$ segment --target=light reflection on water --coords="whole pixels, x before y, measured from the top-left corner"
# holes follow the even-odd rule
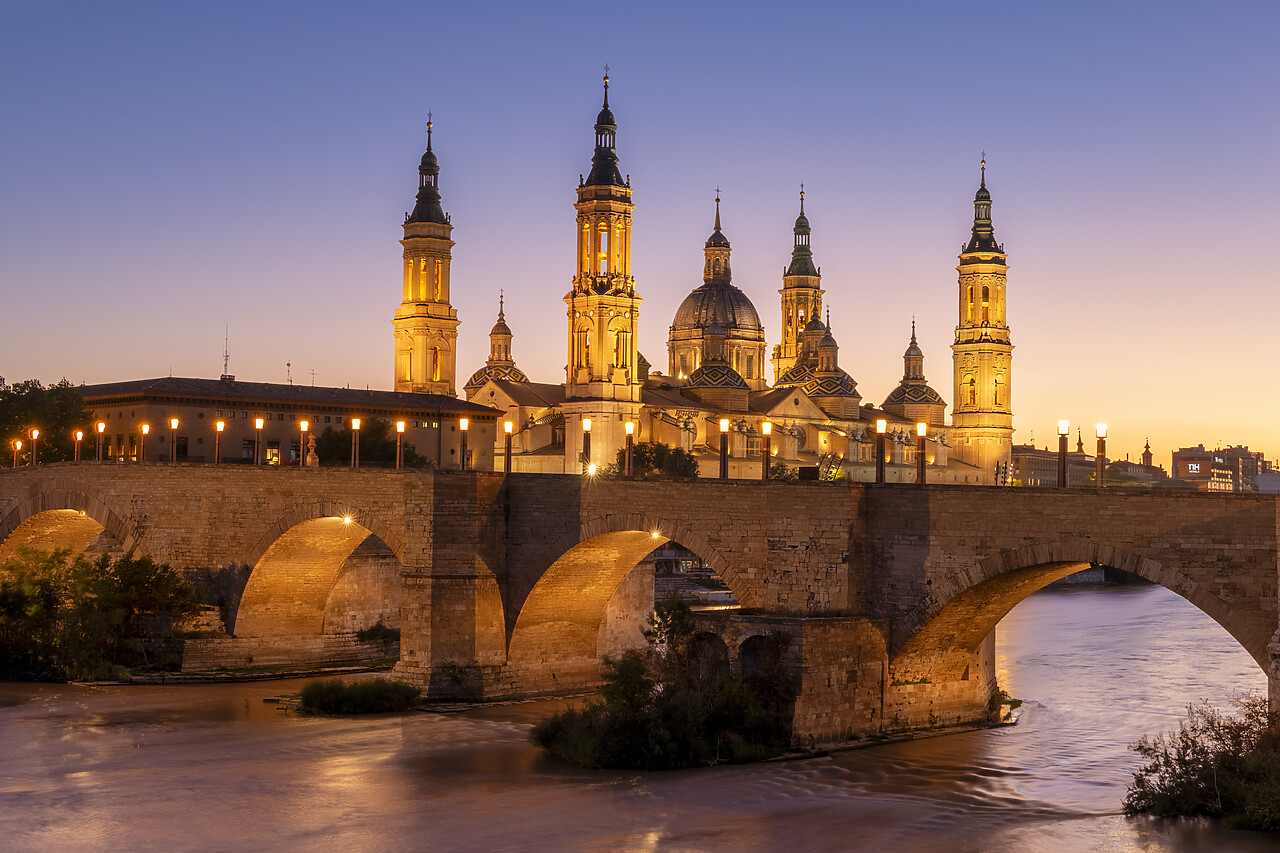
[[[1172,727],[1186,703],[1202,697],[1221,703],[1239,690],[1266,688],[1260,669],[1224,631],[1172,593],[1153,587],[1045,592],[1029,598],[1001,624],[997,663],[1003,685],[1028,703],[1018,727],[890,745],[812,760],[661,774],[581,771],[543,757],[526,742],[531,724],[564,703],[536,703],[482,708],[461,713],[318,720],[284,713],[261,698],[299,690],[302,682],[153,687],[89,688],[47,685],[0,685],[0,846],[9,849],[329,849],[739,851],[807,850],[984,851],[1247,851],[1276,849],[1273,840],[1204,826],[1127,820],[1117,813],[1135,759],[1126,747],[1143,733]]]

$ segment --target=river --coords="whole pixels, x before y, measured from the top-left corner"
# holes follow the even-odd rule
[[[1275,851],[1276,838],[1195,824],[1126,819],[1118,811],[1136,757],[1126,747],[1143,733],[1174,728],[1187,703],[1204,697],[1222,704],[1238,691],[1265,691],[1265,678],[1251,658],[1211,619],[1161,587],[1057,589],[1035,594],[1006,617],[997,633],[1001,684],[1027,702],[1018,726],[876,747],[807,760],[665,773],[583,771],[548,760],[527,744],[530,725],[561,704],[543,702],[479,708],[458,713],[327,719],[282,712],[262,698],[299,690],[303,681],[135,687],[0,684],[0,848],[11,850],[106,850],[759,851],[1030,851],[1116,853],[1120,851]]]

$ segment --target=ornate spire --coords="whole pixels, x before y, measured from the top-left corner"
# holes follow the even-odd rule
[[[439,167],[438,160],[432,149],[432,132],[433,128],[432,113],[429,112],[427,126],[427,146],[419,167],[420,182],[414,210],[406,219],[406,224],[413,222],[431,222],[444,224],[448,223],[448,218],[442,209],[438,187]]]
[[[811,232],[810,225],[804,211],[805,190],[802,182],[800,192],[800,211],[793,230],[794,236],[794,243],[792,260],[784,275],[789,276],[818,276],[819,272],[813,262],[810,241]]]
[[[721,230],[720,211],[720,189],[717,185],[716,192],[716,196],[715,200],[716,210],[714,230],[718,232]]]
[[[616,141],[617,122],[609,106],[608,95],[609,81],[608,66],[605,66],[605,74],[603,78],[604,93],[603,106],[597,117],[595,128],[595,152],[592,162],[592,168],[583,186],[627,186],[617,166]]]
[[[965,249],[965,253],[980,252],[1001,252],[1002,248],[996,243],[991,217],[991,196],[985,185],[985,151],[980,162],[981,173],[980,186],[975,195],[974,203],[975,213],[971,239]]]
[[[722,232],[721,228],[720,207],[720,190],[717,186],[715,202],[716,208],[713,233],[708,239],[705,244],[705,248],[709,249],[716,248],[729,248],[730,244],[727,238]],[[708,257],[708,263],[710,263],[710,257]]]

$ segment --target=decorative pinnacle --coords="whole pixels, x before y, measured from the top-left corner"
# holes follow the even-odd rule
[[[800,215],[804,215],[804,199],[805,197],[804,184],[803,181],[800,185]]]
[[[716,213],[714,229],[716,231],[721,231],[720,208],[720,189],[717,185],[716,192],[716,196],[715,200],[716,206]]]
[[[432,112],[428,111],[427,133],[428,137],[427,142],[427,150],[432,151],[432,130],[433,126],[432,117]]]
[[[504,320],[504,290],[500,288],[500,301],[499,320]]]
[[[609,74],[610,68],[608,64],[604,64],[604,75],[603,79],[604,89],[604,107],[608,109],[608,90],[610,79]]]
[[[917,344],[916,333],[916,320],[913,314],[912,321],[911,344],[916,345]]]
[[[983,150],[980,163],[981,167],[981,186],[985,188],[985,168],[986,164],[985,157],[985,152]]]

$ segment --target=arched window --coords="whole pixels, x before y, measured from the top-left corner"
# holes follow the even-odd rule
[[[975,379],[971,377],[968,383],[968,405],[976,405],[976,383]]]
[[[972,322],[974,310],[974,288],[970,285],[968,288],[968,297],[966,305],[966,322]]]
[[[614,359],[613,363],[615,367],[625,368],[629,366],[629,339],[628,332],[624,331],[618,331],[615,336]]]
[[[1002,377],[997,376],[994,381],[994,405],[999,406],[1003,403],[1002,391]]]
[[[989,322],[989,286],[984,285],[982,288],[982,318],[983,322]]]
[[[580,328],[575,335],[575,349],[576,357],[575,362],[577,367],[585,367],[589,366],[590,360],[590,332],[589,328]]]
[[[432,356],[432,381],[441,381],[441,348],[437,346],[432,348],[431,352]]]
[[[443,275],[442,271],[443,265],[441,260],[436,260],[434,266],[434,301],[441,301],[442,296],[442,283]]]

